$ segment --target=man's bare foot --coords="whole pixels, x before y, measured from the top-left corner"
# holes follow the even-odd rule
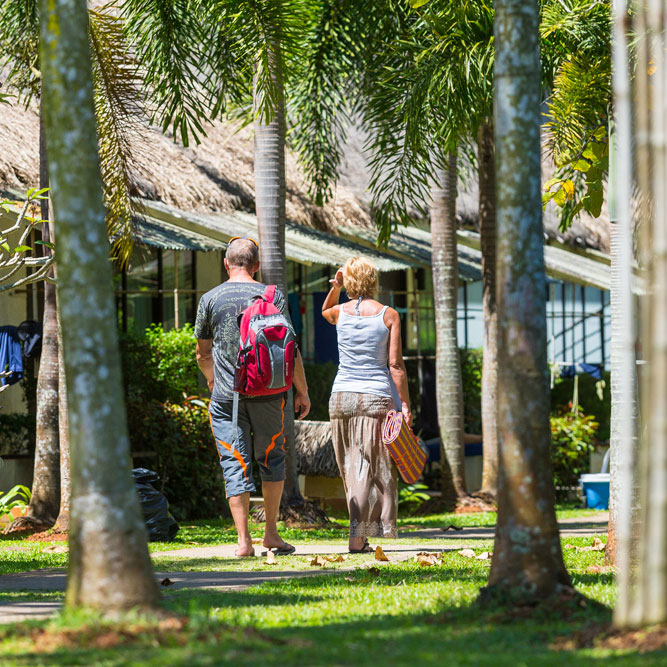
[[[269,549],[278,549],[282,548],[288,544],[280,537],[277,531],[267,531],[264,536],[263,542],[263,546]]]

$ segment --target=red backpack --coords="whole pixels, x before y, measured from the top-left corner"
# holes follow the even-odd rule
[[[277,394],[288,390],[292,386],[296,348],[296,339],[294,331],[288,319],[274,304],[276,285],[269,285],[262,297],[255,297],[251,304],[243,310],[239,318],[240,332],[240,341],[235,372],[234,391],[247,396],[259,396]]]

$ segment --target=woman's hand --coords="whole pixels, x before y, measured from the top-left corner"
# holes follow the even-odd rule
[[[405,420],[410,427],[412,426],[413,420],[412,413],[408,404],[406,403],[402,403],[402,413]]]
[[[343,274],[342,269],[338,269],[334,278],[328,281],[333,287],[337,287],[338,289],[342,289],[343,285]]]

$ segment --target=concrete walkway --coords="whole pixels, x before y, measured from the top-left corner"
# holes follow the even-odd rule
[[[317,575],[356,569],[365,565],[383,565],[369,554],[367,563],[336,569],[311,568],[306,570],[285,570],[186,572],[155,572],[159,583],[167,577],[172,583],[167,590],[190,588],[204,589],[209,588],[230,591],[239,591],[264,582]],[[382,544],[382,548],[392,563],[412,559],[417,552],[425,550],[432,552],[459,551],[462,541],[474,546],[474,541],[493,540],[495,527],[467,527],[460,530],[444,530],[440,527],[400,532],[399,538],[424,539],[423,545],[399,543]],[[66,586],[66,571],[62,569],[43,569],[30,572],[0,575],[0,601],[3,591],[64,591]],[[61,607],[61,601],[31,601],[0,604],[0,624],[49,617]],[[559,522],[562,537],[590,537],[607,532],[608,513],[600,513],[589,518],[566,519]],[[200,547],[154,552],[151,556],[197,559],[234,559],[235,544]],[[298,556],[331,555],[347,553],[347,545],[343,543],[296,543]],[[263,549],[260,544],[255,546],[258,557]]]

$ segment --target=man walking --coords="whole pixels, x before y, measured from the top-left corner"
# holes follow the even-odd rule
[[[229,279],[201,297],[196,318],[197,360],[211,391],[210,418],[224,476],[227,497],[238,534],[237,557],[255,556],[248,526],[250,493],[255,491],[251,468],[252,452],[259,465],[266,520],[263,544],[277,555],[288,555],[296,550],[279,536],[276,524],[285,476],[285,394],[257,397],[240,396],[238,404],[237,433],[234,433],[233,409],[235,368],[240,336],[238,318],[254,297],[262,297],[267,286],[253,279],[260,266],[258,245],[254,239],[235,237],[228,244],[224,262]],[[303,419],[311,408],[301,355],[297,352],[294,369],[294,406],[299,419]],[[274,305],[286,315],[286,300],[281,291],[275,290]]]

